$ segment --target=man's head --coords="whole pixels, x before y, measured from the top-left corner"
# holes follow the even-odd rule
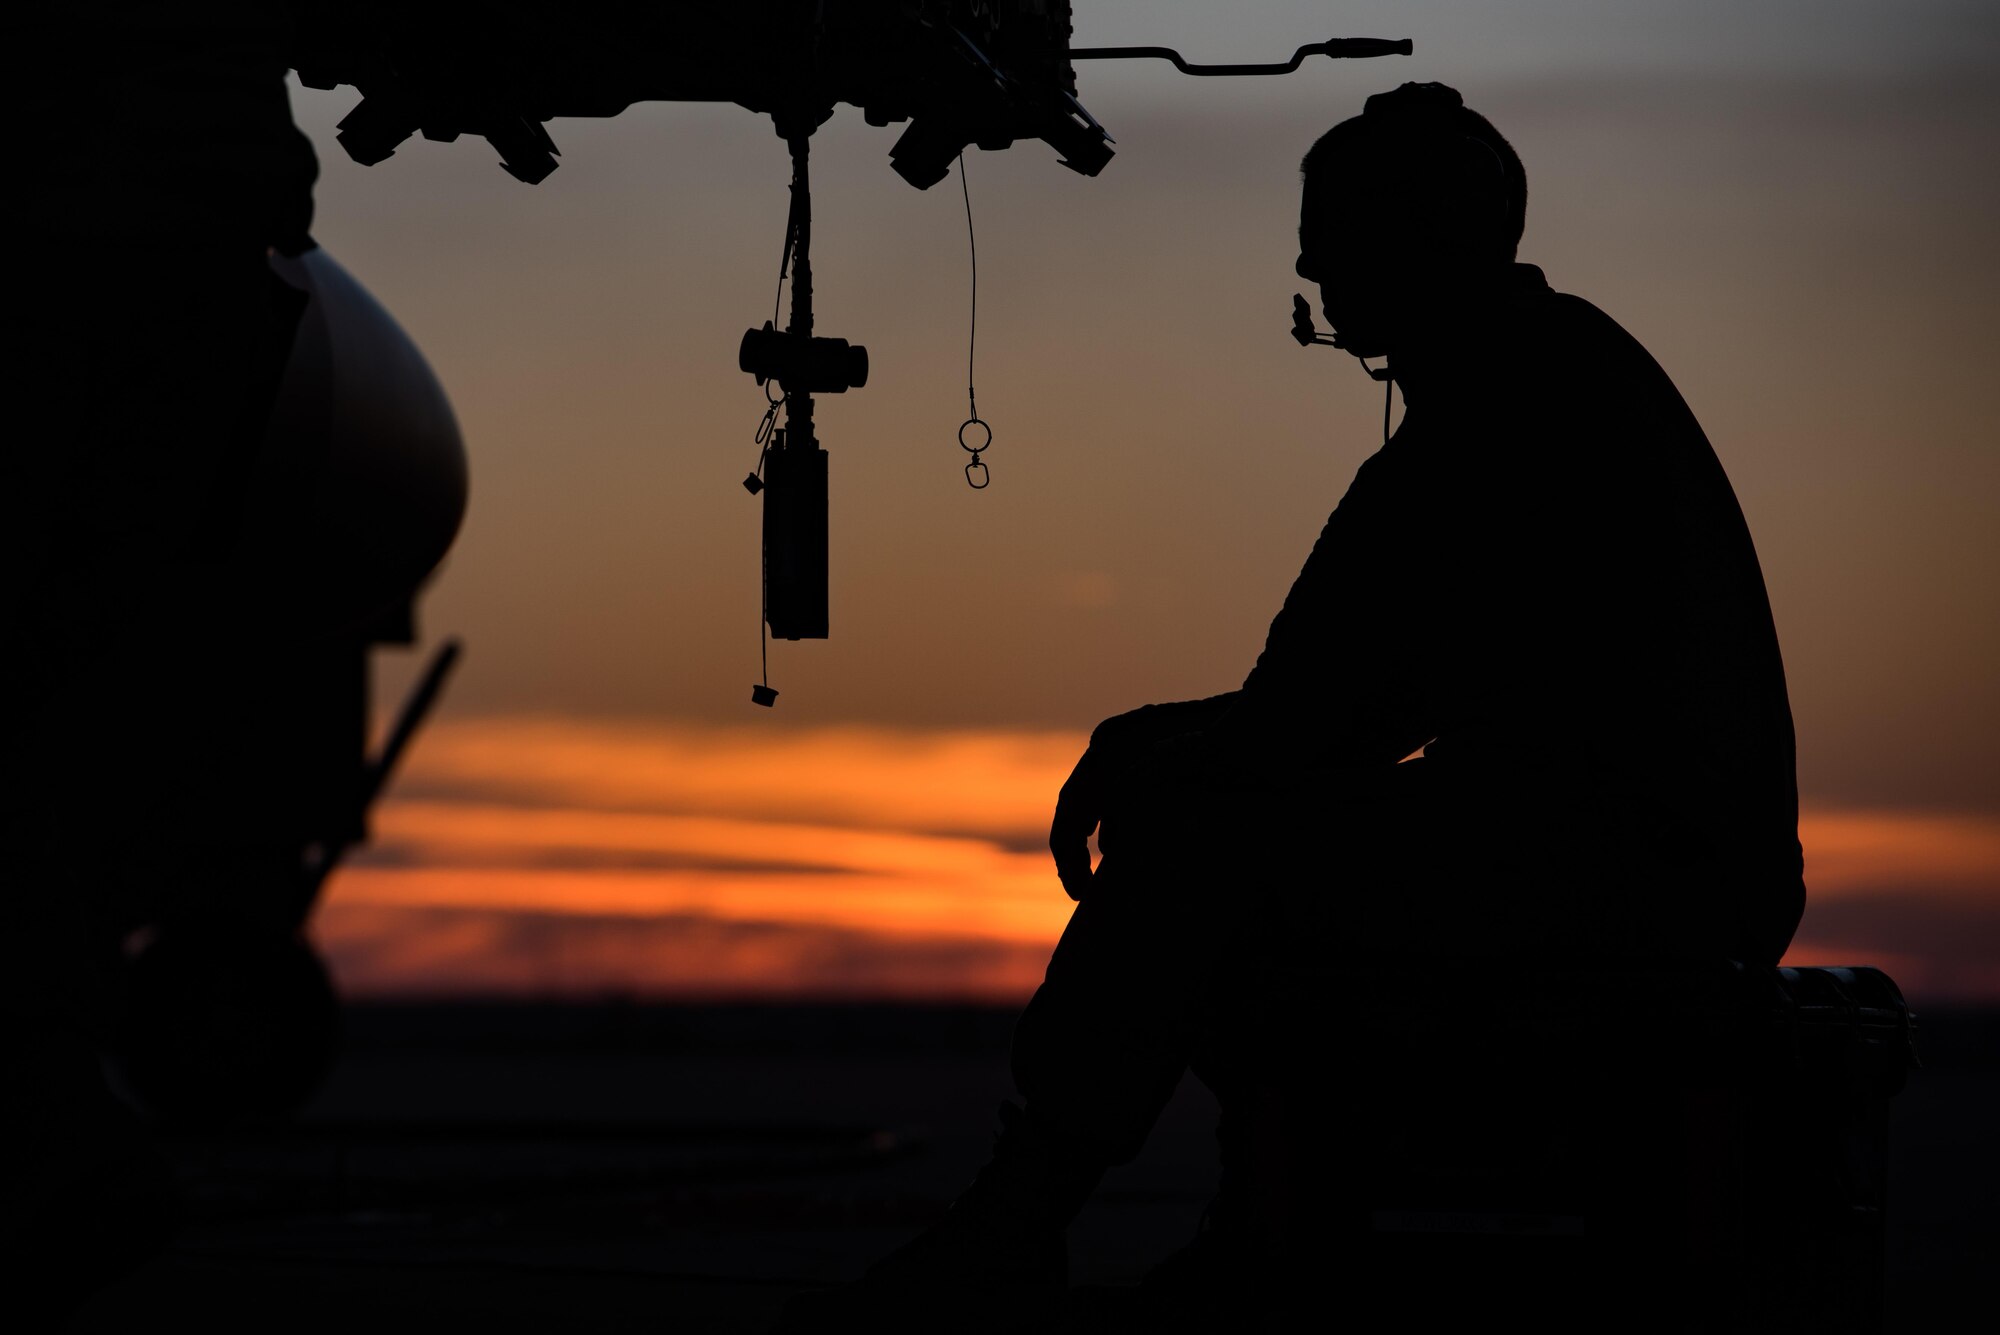
[[[1441,84],[1410,84],[1368,98],[1362,115],[1338,124],[1315,143],[1304,159],[1298,274],[1321,286],[1323,311],[1349,351],[1371,357],[1407,345],[1424,324],[1450,318],[1455,308],[1485,291],[1512,262],[1523,230],[1527,190],[1523,166],[1511,146],[1485,118],[1464,107],[1459,93]]]

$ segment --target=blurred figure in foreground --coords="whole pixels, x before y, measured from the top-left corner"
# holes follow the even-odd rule
[[[1556,969],[1615,958],[1777,963],[1804,907],[1792,724],[1772,616],[1750,536],[1724,471],[1675,387],[1637,341],[1587,301],[1552,291],[1539,268],[1514,262],[1528,194],[1521,161],[1498,131],[1444,86],[1406,84],[1327,133],[1305,157],[1298,274],[1317,284],[1338,345],[1359,358],[1382,357],[1408,408],[1400,428],[1361,469],[1320,536],[1241,689],[1205,700],[1148,706],[1101,723],[1061,794],[1050,835],[1059,875],[1078,906],[1014,1039],[1019,1105],[1007,1105],[992,1161],[939,1224],[846,1289],[794,1312],[798,1330],[865,1316],[878,1328],[1031,1328],[1057,1311],[1065,1283],[1064,1229],[1107,1168],[1133,1158],[1185,1070],[1195,1069],[1223,1102],[1224,1187],[1195,1245],[1155,1274],[1155,1313],[1259,1312],[1256,1217],[1233,1135],[1266,1070],[1326,1062],[1326,1049],[1276,1037],[1325,1023],[1345,970],[1504,959]],[[1172,1296],[1203,1273],[1211,1282],[1200,1301]],[[1308,1127],[1327,1110],[1293,1109]]]
[[[129,1111],[111,1096],[98,1065],[107,1025],[98,950],[116,903],[157,878],[169,841],[224,835],[256,815],[203,800],[206,757],[189,742],[221,724],[173,686],[217,664],[195,660],[207,647],[190,610],[232,540],[232,487],[260,442],[300,313],[297,297],[272,276],[269,255],[308,248],[315,156],[291,121],[284,81],[285,7],[215,4],[184,13],[116,3],[39,16],[24,32],[23,103],[61,132],[28,166],[29,183],[13,216],[19,302],[8,345],[33,435],[9,452],[5,528],[12,641],[23,709],[8,737],[11,874],[0,926],[0,1023],[6,1035],[7,1199],[0,1240],[16,1276],[0,1306],[23,1329],[54,1328],[55,1314],[164,1243],[171,1209],[166,1167]],[[237,607],[238,629],[255,621],[253,609]]]
[[[409,728],[368,758],[370,649],[412,639],[414,592],[448,549],[465,506],[465,456],[447,398],[407,335],[309,236],[317,162],[290,115],[285,78],[297,7],[224,1],[194,6],[93,5],[42,16],[30,33],[27,105],[61,121],[62,142],[35,158],[14,224],[22,271],[9,351],[36,436],[8,456],[5,563],[22,710],[7,744],[11,875],[0,913],[0,1072],[12,1135],[0,1149],[9,1189],[0,1212],[0,1250],[20,1277],[0,1299],[0,1321],[38,1330],[165,1244],[177,1209],[168,1166],[141,1118],[205,1130],[282,1117],[309,1096],[333,1055],[338,1002],[304,929],[318,890],[344,851],[366,838],[366,812]],[[451,660],[443,655],[418,703],[425,709]],[[99,1055],[111,1058],[121,1097],[114,1097]]]

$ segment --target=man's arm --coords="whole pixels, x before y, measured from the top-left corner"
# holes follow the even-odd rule
[[[1380,453],[1365,464],[1325,527],[1270,630],[1264,651],[1240,690],[1202,700],[1145,707],[1102,723],[1060,794],[1049,841],[1065,891],[1080,900],[1092,877],[1088,839],[1121,791],[1143,781],[1177,788],[1200,783],[1253,784],[1290,770],[1361,764],[1393,764],[1433,737],[1419,670],[1425,606],[1433,596],[1426,567],[1431,555],[1419,525],[1400,513],[1418,511],[1408,498],[1407,470]]]
[[[1242,687],[1204,728],[1204,746],[1219,764],[1252,779],[1275,769],[1394,763],[1424,745],[1436,732],[1425,688],[1429,620],[1438,613],[1432,567],[1439,538],[1429,527],[1413,490],[1414,470],[1407,457],[1391,457],[1392,447],[1366,461],[1325,526],[1268,632],[1266,645]]]

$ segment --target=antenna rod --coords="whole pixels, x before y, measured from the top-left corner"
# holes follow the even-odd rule
[[[1350,38],[1300,46],[1288,62],[1259,64],[1192,64],[1171,48],[1156,46],[1103,47],[1073,49],[1068,53],[1071,60],[1089,60],[1155,58],[1168,60],[1179,70],[1187,75],[1209,77],[1280,75],[1296,71],[1308,55],[1321,54],[1333,58],[1363,58],[1412,54],[1413,42],[1409,39]]]

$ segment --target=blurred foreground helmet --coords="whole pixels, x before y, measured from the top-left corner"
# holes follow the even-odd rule
[[[273,256],[273,271],[308,297],[261,449],[244,482],[238,544],[244,615],[260,624],[317,634],[358,630],[397,614],[450,548],[463,518],[467,496],[467,457],[449,399],[416,345],[369,292],[322,248],[292,258]]]

